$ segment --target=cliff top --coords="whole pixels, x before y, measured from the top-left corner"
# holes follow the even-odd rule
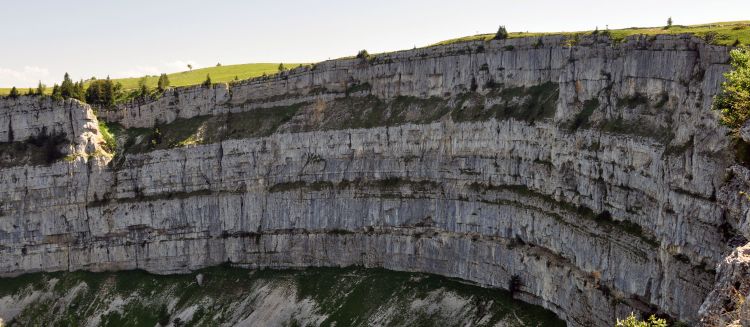
[[[511,39],[528,38],[537,38],[543,36],[565,36],[573,40],[579,37],[596,33],[604,35],[608,34],[613,41],[617,43],[622,42],[626,37],[636,35],[668,35],[691,34],[701,38],[712,44],[730,46],[739,44],[750,45],[750,21],[736,21],[734,22],[721,22],[687,26],[681,25],[674,25],[670,27],[635,27],[609,30],[605,29],[570,32],[511,32],[507,37]],[[168,74],[172,86],[188,86],[199,85],[205,81],[206,75],[210,74],[213,82],[217,83],[234,81],[235,79],[244,80],[259,77],[265,74],[271,75],[277,72],[279,63],[252,63],[244,64],[210,67]],[[427,48],[466,42],[487,41],[494,39],[495,33],[462,37],[443,41],[427,46]],[[138,88],[139,81],[142,77],[113,79],[114,82],[120,82],[125,90],[133,90]],[[159,76],[145,76],[149,87],[155,88]],[[0,88],[0,96],[9,95],[11,88]],[[301,65],[308,65],[297,63],[285,63],[286,68],[295,68]],[[393,51],[377,54],[382,55],[397,52]],[[47,87],[46,93],[51,93],[51,87]],[[24,94],[27,88],[18,89]],[[354,58],[352,57],[338,58],[340,59]]]
[[[729,46],[734,45],[738,41],[742,44],[750,44],[750,21],[736,21],[734,22],[722,22],[694,25],[674,25],[670,27],[663,26],[657,27],[633,27],[622,29],[615,29],[611,30],[603,29],[583,31],[567,32],[513,32],[509,33],[508,38],[517,38],[534,37],[558,35],[568,36],[572,38],[578,36],[595,33],[609,33],[612,39],[617,42],[624,40],[627,36],[638,35],[691,34],[705,39],[710,43],[717,45],[725,45]],[[429,46],[437,46],[463,42],[478,41],[487,41],[492,40],[495,36],[494,32],[493,34],[481,34],[463,37],[442,41]]]

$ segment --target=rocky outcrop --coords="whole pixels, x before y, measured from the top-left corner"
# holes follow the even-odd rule
[[[569,41],[561,36],[459,44],[379,55],[371,60],[349,59],[330,61],[266,78],[208,88],[194,87],[170,90],[153,102],[101,113],[102,118],[129,128],[158,128],[158,135],[198,125],[185,147],[146,148],[121,154],[111,162],[81,159],[44,166],[15,166],[0,171],[0,274],[10,276],[36,271],[144,269],[155,273],[181,273],[226,262],[248,267],[362,266],[434,273],[476,282],[490,287],[517,288],[516,297],[552,310],[573,326],[609,325],[633,311],[661,313],[686,322],[698,322],[700,305],[714,288],[717,267],[742,229],[738,216],[729,213],[719,198],[733,159],[730,141],[710,107],[727,66],[727,50],[688,36],[633,37],[618,45],[598,36]]]

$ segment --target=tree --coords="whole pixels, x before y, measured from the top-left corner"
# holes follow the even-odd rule
[[[76,91],[75,86],[70,77],[68,73],[66,72],[64,76],[64,80],[60,86],[60,92],[61,96],[65,99],[73,97]]]
[[[498,30],[494,38],[496,40],[508,39],[508,33],[505,26],[504,25],[500,25],[502,26],[499,26]]]
[[[54,100],[60,100],[64,99],[62,95],[61,88],[58,84],[54,84],[51,95]]]
[[[188,67],[191,72],[193,68],[192,64],[187,64],[187,68]]]
[[[144,100],[149,96],[150,92],[149,88],[147,84],[147,77],[142,77],[139,81],[138,83],[139,87],[138,95]]]
[[[75,83],[74,86],[74,92],[72,97],[81,101],[85,101],[85,97],[84,82],[83,80],[79,80],[81,81]]]
[[[361,50],[357,53],[356,58],[363,59],[367,59],[371,56],[370,55],[367,50],[363,49],[364,50]]]
[[[46,90],[46,85],[42,84],[40,80],[39,82],[36,90],[36,94],[40,95],[44,95],[44,94]]]
[[[210,73],[209,75],[208,73],[206,79],[202,84],[203,87],[210,88],[212,85],[212,81],[210,77]]]
[[[116,85],[115,85],[108,76],[106,80],[95,80],[90,83],[85,95],[86,102],[92,105],[108,108],[115,105],[117,89]]]
[[[10,90],[9,96],[10,98],[14,98],[14,99],[19,97],[21,95],[15,86]]]
[[[673,23],[672,17],[669,17],[667,21],[667,25],[666,27],[667,29],[672,27]]]
[[[732,70],[724,74],[726,81],[722,83],[722,90],[716,97],[713,105],[713,109],[721,111],[721,123],[727,126],[737,129],[741,128],[750,117],[750,49],[746,48],[738,48],[730,51],[730,62]]]
[[[217,63],[216,66],[216,67],[220,67],[223,65],[221,63]]]
[[[281,72],[285,71],[286,69],[283,63],[280,63],[278,67],[278,71]]]
[[[166,89],[170,84],[169,78],[168,78],[167,74],[161,74],[160,76],[157,84],[158,90],[162,92],[166,90]]]
[[[35,90],[33,88],[29,88],[26,94],[26,95],[31,96],[35,95]]]
[[[667,327],[667,323],[665,319],[661,319],[656,317],[655,315],[651,315],[646,321],[642,321],[638,320],[632,312],[625,320],[620,320],[618,319],[616,323],[616,327]]]

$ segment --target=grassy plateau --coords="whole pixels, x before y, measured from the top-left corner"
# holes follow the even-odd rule
[[[279,63],[252,63],[248,64],[227,65],[203,68],[168,74],[171,86],[180,86],[197,85],[204,82],[209,74],[213,82],[228,82],[237,79],[242,80],[260,76],[264,74],[273,74],[277,72]],[[113,79],[113,81],[122,83],[124,90],[130,90],[138,88],[139,80],[143,77],[127,78]],[[146,76],[147,84],[150,88],[156,88],[159,76]],[[285,67],[291,69],[299,66],[301,63],[284,63]],[[0,88],[0,95],[6,95],[10,93],[11,88]],[[30,86],[18,89],[21,94],[25,94]],[[47,85],[46,93],[51,93],[52,85]]]

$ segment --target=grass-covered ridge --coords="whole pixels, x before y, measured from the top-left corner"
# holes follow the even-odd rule
[[[279,63],[251,63],[247,64],[227,65],[203,68],[167,74],[171,86],[176,87],[182,86],[199,85],[205,81],[208,74],[211,78],[214,83],[221,82],[229,82],[237,79],[242,80],[261,76],[265,74],[270,75],[278,72]],[[118,82],[122,84],[124,90],[133,90],[139,87],[139,80],[144,77],[127,78],[113,79],[114,83]],[[152,89],[156,88],[159,76],[146,76],[147,85]],[[0,88],[0,95],[9,95],[11,88]],[[305,64],[295,63],[283,64],[290,69]],[[21,94],[25,94],[30,86],[18,88]],[[51,94],[52,89],[51,85],[46,88],[46,94]],[[87,81],[87,85],[91,82]]]
[[[48,326],[73,326],[91,323],[103,326],[151,326],[170,323],[181,326],[203,326],[234,325],[249,318],[249,323],[288,326],[442,326],[493,326],[497,324],[512,326],[566,326],[554,314],[542,308],[515,300],[506,291],[484,288],[429,274],[397,272],[380,269],[346,268],[309,268],[301,270],[247,270],[223,266],[200,270],[192,274],[160,276],[138,271],[126,271],[114,273],[39,273],[13,278],[0,278],[0,300],[12,299],[17,303],[22,299],[30,299],[35,291],[45,295],[29,302],[14,318],[4,317],[8,326],[31,326],[41,324]],[[199,285],[196,278],[199,273],[203,276],[203,285]]]
[[[621,29],[605,30],[604,29],[572,32],[510,32],[507,37],[511,39],[516,38],[535,37],[557,35],[567,36],[572,40],[579,36],[596,33],[609,34],[613,41],[618,42],[629,36],[638,35],[666,35],[691,34],[704,39],[710,43],[718,45],[731,46],[739,44],[750,45],[750,21],[737,21],[733,22],[722,22],[693,25],[674,25],[668,28],[664,26],[654,27],[634,27]],[[206,76],[210,73],[212,82],[229,82],[236,79],[243,80],[261,76],[265,74],[271,75],[278,72],[279,63],[251,63],[210,67],[168,74],[171,86],[182,86],[199,85],[206,80]],[[428,46],[428,47],[475,41],[489,41],[496,37],[496,33],[489,33],[462,37],[443,41]],[[139,87],[138,83],[143,77],[114,79],[115,82],[120,82],[125,90],[134,90]],[[146,76],[147,85],[152,89],[157,86],[158,76]],[[1,87],[0,96],[4,96],[10,93],[11,87]],[[284,63],[285,68],[292,68],[308,64],[294,63]],[[25,94],[30,86],[22,86],[18,89],[21,94]],[[51,86],[48,86],[46,92],[51,93]]]
[[[704,39],[708,38],[711,43],[728,46],[733,45],[738,39],[741,44],[750,45],[750,21],[738,21],[734,22],[721,22],[686,26],[682,25],[674,25],[668,28],[664,26],[656,27],[632,27],[630,28],[607,30],[613,40],[621,40],[629,36],[638,35],[666,35],[691,34]],[[573,37],[577,35],[583,35],[595,33],[594,29],[589,31],[561,32],[512,32],[508,34],[508,38],[538,37],[542,36],[561,35]],[[474,41],[487,41],[491,40],[495,37],[495,33],[488,33],[462,37],[443,41],[436,43],[430,46],[435,46]],[[605,33],[605,30],[599,28],[598,33]]]

